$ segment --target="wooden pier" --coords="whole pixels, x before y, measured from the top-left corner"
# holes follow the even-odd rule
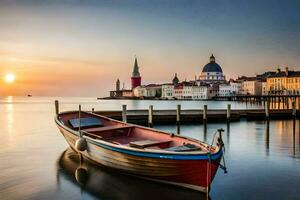
[[[238,101],[253,104],[266,105],[268,101],[269,103],[270,101],[270,107],[274,109],[276,108],[279,109],[287,109],[291,108],[291,103],[295,101],[296,107],[300,108],[300,95],[277,95],[273,94],[275,95],[243,95],[223,96],[219,96],[213,97],[213,100],[219,100],[234,101]]]
[[[97,113],[112,118],[119,120],[123,120],[125,115],[126,122],[144,125],[170,124],[191,124],[217,122],[227,122],[238,121],[242,119],[253,120],[278,119],[292,119],[300,116],[300,110],[292,109],[254,109],[248,110],[242,109],[236,110],[232,110],[230,106],[226,109],[219,110],[206,108],[202,109],[194,110],[180,110],[180,105],[177,109],[171,110],[156,110],[151,106],[149,110],[145,110],[107,111],[94,111]]]

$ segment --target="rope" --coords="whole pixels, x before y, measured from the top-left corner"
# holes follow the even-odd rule
[[[220,142],[220,149],[221,147],[223,152],[224,152],[222,156],[223,162],[225,164],[221,165],[219,162],[220,166],[220,168],[224,170],[224,173],[227,173],[227,170],[225,160],[225,156],[224,158],[225,152],[225,146],[222,139],[222,132],[225,130],[221,129],[219,129],[214,133],[213,138],[211,144],[209,146],[209,151],[207,155],[208,155],[207,172],[207,185],[208,193],[210,189],[211,177],[211,149],[215,140],[217,133],[219,133],[219,135],[220,141],[216,141],[219,142]]]

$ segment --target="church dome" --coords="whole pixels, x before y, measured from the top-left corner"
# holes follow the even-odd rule
[[[174,85],[178,84],[179,82],[179,80],[177,76],[177,73],[175,73],[175,76],[172,81]]]
[[[219,64],[218,65],[215,61],[215,57],[212,55],[211,54],[210,61],[210,62],[204,66],[202,72],[218,72],[223,73],[222,69]]]

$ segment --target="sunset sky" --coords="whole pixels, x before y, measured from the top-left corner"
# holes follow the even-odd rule
[[[295,70],[300,70],[300,1],[277,1],[273,0],[265,1],[246,0],[184,1],[180,0],[158,1],[94,0],[40,0],[0,0],[0,96],[11,95],[58,96],[109,96],[108,91],[114,89],[117,77],[129,87],[135,54],[138,59],[143,84],[170,82],[176,72],[181,80],[192,79],[201,72],[202,68],[208,61],[210,54],[214,53],[216,60],[222,67],[227,78],[235,78],[240,75],[253,75],[269,70],[274,70],[279,66],[287,66]],[[15,74],[15,81],[11,83],[6,82],[4,78],[7,73]]]

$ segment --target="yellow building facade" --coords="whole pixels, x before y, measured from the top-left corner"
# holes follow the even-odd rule
[[[268,77],[267,76],[266,85],[267,94],[284,94],[282,95],[289,94],[300,94],[300,71],[289,71],[287,67],[285,71],[281,71],[279,68],[276,73]]]

